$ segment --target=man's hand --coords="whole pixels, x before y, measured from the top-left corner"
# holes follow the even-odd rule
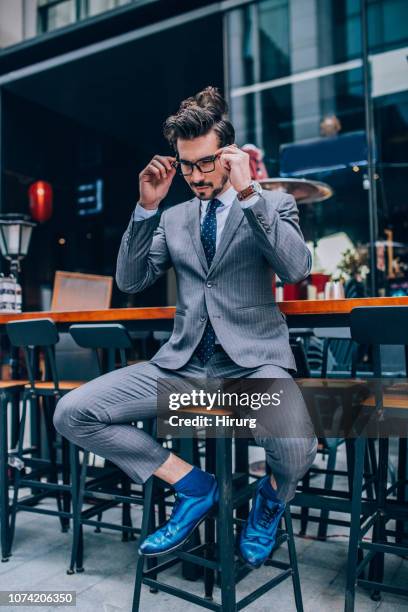
[[[152,210],[158,208],[159,204],[166,197],[177,170],[172,166],[172,162],[176,161],[175,157],[155,155],[148,165],[139,175],[139,204],[148,210]]]
[[[229,178],[232,185],[237,192],[239,192],[247,188],[252,181],[250,170],[249,154],[243,151],[235,144],[219,148],[216,152],[219,156],[221,165],[226,169],[229,174]]]

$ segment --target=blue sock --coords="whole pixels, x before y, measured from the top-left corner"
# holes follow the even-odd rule
[[[173,487],[177,493],[180,493],[191,496],[203,496],[208,494],[214,482],[213,476],[206,472],[194,466],[192,470],[174,484]]]
[[[271,483],[270,478],[266,478],[261,488],[262,491],[265,496],[266,497],[272,501],[279,503],[284,503],[278,498],[276,490],[273,488]]]

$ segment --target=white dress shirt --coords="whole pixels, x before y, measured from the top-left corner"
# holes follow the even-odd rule
[[[223,204],[216,209],[216,220],[217,224],[216,239],[216,249],[218,248],[229,211],[237,195],[237,191],[231,186],[224,193],[220,194],[215,198]],[[134,221],[140,221],[150,217],[157,213],[158,209],[148,210],[143,207],[138,203],[136,206],[134,213]],[[201,200],[200,207],[200,222],[202,225],[210,200]],[[250,206],[256,202],[259,196],[258,194],[255,194],[244,201],[240,202],[241,207],[244,208]],[[215,343],[220,344],[216,338]]]

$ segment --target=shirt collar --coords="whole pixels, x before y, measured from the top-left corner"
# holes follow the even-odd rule
[[[221,194],[220,194],[215,198],[222,203],[222,207],[219,207],[218,210],[224,210],[232,205],[237,193],[237,192],[232,186]],[[201,210],[206,212],[210,200],[201,200]]]

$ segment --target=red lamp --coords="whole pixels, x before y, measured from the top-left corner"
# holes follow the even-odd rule
[[[53,210],[53,190],[51,184],[45,181],[35,181],[28,189],[29,201],[29,206],[31,215],[34,220],[40,223],[44,222],[51,218]]]

